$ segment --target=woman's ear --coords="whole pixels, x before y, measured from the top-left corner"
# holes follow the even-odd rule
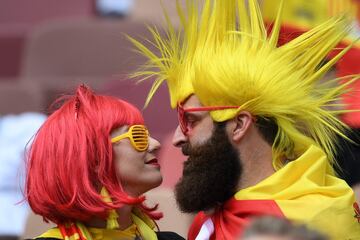
[[[252,123],[252,116],[249,112],[245,111],[243,111],[239,113],[234,119],[235,126],[232,131],[232,138],[234,142],[239,142],[243,137],[244,136],[251,125]]]

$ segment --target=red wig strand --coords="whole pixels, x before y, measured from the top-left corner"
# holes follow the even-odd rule
[[[139,110],[132,105],[122,100],[113,97],[96,95],[88,88],[82,85],[76,90],[76,95],[68,98],[57,111],[51,114],[36,135],[27,160],[27,171],[25,193],[32,210],[43,217],[45,221],[51,221],[58,224],[70,221],[87,221],[93,217],[106,218],[110,209],[116,209],[128,204],[133,205],[139,205],[144,212],[154,219],[161,217],[161,213],[152,212],[157,208],[149,208],[142,204],[146,197],[132,198],[125,193],[117,177],[113,160],[112,144],[109,137],[112,130],[125,125],[143,124],[144,120]],[[110,204],[104,202],[100,192],[102,186],[108,190],[114,203]]]

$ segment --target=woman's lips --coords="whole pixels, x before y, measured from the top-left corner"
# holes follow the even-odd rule
[[[158,167],[159,169],[160,167],[160,165],[157,159],[155,158],[151,160],[146,162],[146,164],[147,164]]]

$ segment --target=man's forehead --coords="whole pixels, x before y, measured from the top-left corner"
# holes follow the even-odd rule
[[[198,98],[195,94],[193,94],[185,100],[182,105],[184,109],[191,108],[199,107],[203,107],[203,106]]]

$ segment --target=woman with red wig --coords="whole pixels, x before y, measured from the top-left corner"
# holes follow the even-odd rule
[[[49,116],[36,135],[30,150],[27,164],[26,197],[33,211],[43,217],[44,221],[56,223],[57,227],[49,230],[35,239],[97,240],[104,239],[182,239],[178,234],[167,232],[157,232],[153,230],[156,226],[154,221],[162,217],[161,213],[155,211],[157,206],[153,208],[149,208],[144,205],[144,193],[160,185],[162,181],[162,177],[156,156],[156,152],[161,145],[158,141],[150,137],[142,116],[139,110],[132,105],[124,101],[113,97],[94,94],[88,87],[82,85],[77,88],[76,94],[65,99],[61,107]]]

